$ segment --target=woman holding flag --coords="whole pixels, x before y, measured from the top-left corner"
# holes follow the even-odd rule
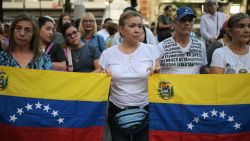
[[[52,68],[52,64],[50,58],[45,54],[40,51],[40,48],[39,39],[40,41],[38,28],[36,25],[30,17],[26,15],[20,15],[15,18],[15,19],[11,25],[10,32],[10,40],[9,45],[6,51],[4,51],[0,52],[0,65],[4,66],[8,66],[20,68],[40,69],[43,70],[51,70]]]
[[[109,101],[108,118],[108,122],[110,126],[112,141],[148,141],[148,112],[148,95],[147,78],[148,74],[154,72],[155,61],[157,57],[155,48],[151,45],[139,42],[143,28],[142,16],[138,13],[133,11],[125,12],[120,16],[119,23],[119,29],[120,33],[123,38],[122,42],[118,45],[113,46],[103,51],[100,60],[100,64],[104,72],[105,72],[112,76],[111,84]],[[140,115],[140,119],[132,118],[138,116],[136,115]]]
[[[246,73],[250,73],[250,58],[249,45],[248,43],[250,39],[250,16],[244,13],[239,13],[230,17],[228,21],[228,31],[232,39],[230,44],[223,47],[215,50],[212,57],[211,68],[211,73],[221,74],[226,73],[224,74]]]

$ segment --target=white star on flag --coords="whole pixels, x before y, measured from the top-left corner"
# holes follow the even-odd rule
[[[220,111],[220,117],[222,117],[224,119],[226,115],[223,110],[221,113]]]
[[[196,123],[200,122],[199,121],[199,117],[194,117],[193,121]]]
[[[192,129],[194,125],[191,123],[187,124],[188,128],[187,129],[193,130]]]
[[[27,111],[32,110],[32,106],[34,105],[28,103],[25,107],[26,107]]]
[[[218,110],[217,112],[214,108],[213,111],[210,111],[212,115],[212,116],[216,116],[217,117]]]
[[[242,128],[240,126],[242,125],[238,123],[234,123],[236,124],[232,127],[235,127],[235,130]]]
[[[52,114],[54,117],[58,116],[58,111],[53,110]]]
[[[59,124],[64,123],[64,118],[60,118],[57,120],[59,123]]]
[[[46,107],[45,105],[43,110],[48,112],[51,108],[49,107],[49,103]]]
[[[16,122],[15,121],[16,119],[17,121],[17,119],[15,115],[15,114],[12,116],[10,116],[10,121]]]
[[[41,109],[42,104],[38,101],[39,102],[35,104],[36,108],[37,109]]]
[[[233,122],[234,121],[234,117],[233,116],[229,116],[228,120],[226,121]]]
[[[205,119],[209,117],[208,114],[208,112],[204,112],[203,110],[203,114],[201,116]]]
[[[15,113],[18,113],[21,117],[22,113],[24,113],[22,108],[18,109],[20,108],[17,108],[17,112]]]

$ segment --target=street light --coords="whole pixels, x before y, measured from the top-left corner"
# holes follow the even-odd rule
[[[26,4],[25,5],[26,1],[24,0],[23,1],[23,9],[25,12]]]
[[[112,1],[113,0],[106,0],[106,4],[108,5],[108,17],[112,16],[111,15],[111,14],[110,11],[111,13],[111,9],[110,5]]]
[[[230,6],[230,14],[235,14],[240,12],[240,4],[234,4]]]
[[[42,9],[41,6],[41,0],[39,0],[39,5],[40,17],[42,16],[41,9]]]

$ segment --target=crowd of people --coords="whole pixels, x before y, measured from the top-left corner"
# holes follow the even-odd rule
[[[131,7],[125,9],[120,17],[118,25],[109,18],[104,20],[103,28],[97,32],[97,24],[94,15],[90,12],[85,12],[79,20],[73,22],[70,16],[66,14],[61,14],[57,24],[51,16],[43,16],[33,20],[28,14],[18,15],[11,24],[8,36],[1,39],[0,65],[22,68],[76,72],[85,72],[106,73],[112,76],[109,99],[108,120],[111,136],[113,141],[148,141],[148,126],[147,119],[148,103],[147,76],[152,73],[175,74],[201,74],[205,73],[222,74],[229,74],[250,73],[250,54],[249,50],[250,42],[250,18],[248,14],[244,13],[240,13],[233,15],[227,19],[225,14],[217,11],[218,5],[217,0],[206,0],[205,5],[205,9],[206,13],[201,17],[200,30],[202,41],[193,34],[193,27],[196,15],[191,8],[184,6],[178,8],[174,16],[171,15],[172,9],[171,5],[167,5],[164,9],[164,14],[158,17],[158,22],[154,30],[157,30],[157,39],[151,30],[143,24],[143,18],[137,10]],[[130,125],[125,129],[121,128],[117,119],[121,113],[132,108],[135,111],[140,110],[144,110],[145,115],[136,122],[143,122],[143,127],[137,125]]]

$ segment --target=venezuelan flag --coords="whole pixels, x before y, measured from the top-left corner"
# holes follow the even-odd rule
[[[0,140],[3,141],[102,141],[103,128],[105,121],[105,112],[110,82],[111,78],[105,74],[83,73],[75,73],[48,71],[14,68],[4,67],[0,66]]]
[[[250,74],[230,75],[177,75],[157,74],[149,77],[149,137],[150,141],[250,141]]]

